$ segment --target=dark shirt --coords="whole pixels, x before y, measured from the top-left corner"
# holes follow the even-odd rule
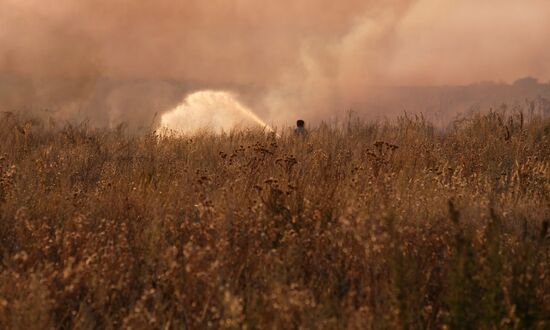
[[[294,129],[294,134],[297,135],[303,136],[307,136],[308,133],[306,129],[304,128],[306,127],[298,127]]]

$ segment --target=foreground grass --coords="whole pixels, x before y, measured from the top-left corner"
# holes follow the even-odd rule
[[[191,138],[127,137],[122,130],[100,131],[68,126],[57,132],[41,129],[39,123],[22,124],[9,115],[1,120],[0,138],[0,329],[97,328],[172,329],[221,328],[337,329],[436,328],[468,329],[521,328],[546,329],[550,328],[550,244],[547,231],[550,214],[550,123],[538,120],[525,125],[520,118],[491,114],[473,118],[442,135],[424,121],[402,118],[391,124],[367,124],[356,121],[342,128],[319,126],[305,139],[283,135],[280,139],[258,132],[235,132],[221,137],[206,134]]]

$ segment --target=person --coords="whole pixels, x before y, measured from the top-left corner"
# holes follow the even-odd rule
[[[304,120],[300,120],[297,120],[296,126],[297,126],[294,130],[294,134],[298,136],[307,136],[308,133],[306,129],[305,128],[305,124]]]

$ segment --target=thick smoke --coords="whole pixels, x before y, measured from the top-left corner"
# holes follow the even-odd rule
[[[269,122],[285,121],[300,116],[309,119],[326,119],[337,111],[360,107],[373,95],[372,86],[462,84],[484,80],[509,81],[529,75],[545,80],[550,79],[550,49],[546,41],[550,28],[550,2],[543,0],[413,0],[371,1],[291,0],[269,1],[245,0],[144,0],[59,0],[52,2],[33,0],[0,0],[0,110],[17,110],[38,113],[44,112],[63,120],[87,120],[97,125],[114,125],[125,121],[135,126],[152,124],[156,114],[174,108],[188,93],[204,89],[233,91],[262,117]]]

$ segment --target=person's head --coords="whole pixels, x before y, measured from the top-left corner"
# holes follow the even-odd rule
[[[298,120],[297,121],[297,127],[299,127],[303,128],[305,125],[305,124],[304,120],[300,120],[302,119]]]

